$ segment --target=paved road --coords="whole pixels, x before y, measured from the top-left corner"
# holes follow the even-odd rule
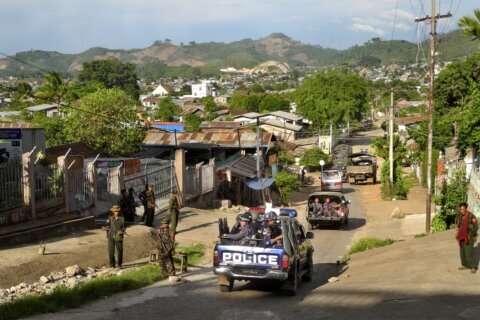
[[[311,318],[311,315],[304,315],[298,306],[311,291],[327,282],[330,277],[337,275],[341,268],[336,265],[336,261],[346,250],[351,241],[354,232],[364,224],[365,213],[357,192],[346,187],[345,191],[347,198],[352,200],[349,226],[345,231],[332,228],[315,230],[315,237],[313,241],[315,247],[314,264],[314,281],[302,284],[299,293],[296,297],[287,297],[278,292],[272,291],[268,286],[241,282],[235,283],[234,292],[228,293],[220,293],[215,278],[210,267],[201,268],[194,271],[192,275],[185,277],[185,283],[173,286],[167,283],[161,283],[153,288],[144,289],[140,292],[123,294],[113,298],[109,298],[81,310],[73,310],[68,314],[58,315],[62,318],[77,319],[152,319],[161,317],[167,319],[246,319],[250,320],[261,319],[295,319]],[[38,317],[40,319],[56,319],[56,315]]]

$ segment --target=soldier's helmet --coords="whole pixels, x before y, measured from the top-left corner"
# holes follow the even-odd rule
[[[244,214],[242,214],[241,216],[240,214],[239,221],[247,222],[250,222],[250,217],[248,215]]]
[[[277,220],[277,216],[275,212],[269,212],[265,214],[263,218],[266,222],[267,221]]]

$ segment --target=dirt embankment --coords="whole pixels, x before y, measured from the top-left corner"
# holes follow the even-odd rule
[[[0,288],[8,288],[23,282],[30,283],[37,281],[41,275],[49,275],[52,271],[61,270],[68,266],[77,264],[82,268],[108,266],[107,240],[104,232],[100,230],[89,230],[69,237],[55,239],[48,243],[46,249],[46,255],[38,255],[38,245],[27,245],[15,248],[0,251]],[[134,226],[129,229],[124,241],[124,265],[128,265],[129,263],[149,256],[151,250],[153,245],[148,228],[141,226]]]

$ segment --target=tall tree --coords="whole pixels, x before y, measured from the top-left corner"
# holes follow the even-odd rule
[[[177,116],[181,113],[182,109],[177,105],[173,103],[171,98],[169,97],[165,97],[167,98],[164,98],[159,102],[156,110],[155,119],[159,119],[162,121],[171,121],[173,117]]]
[[[80,81],[87,82],[93,81],[102,83],[107,89],[116,88],[122,89],[135,99],[138,99],[140,90],[137,82],[138,80],[136,74],[136,66],[131,63],[123,63],[116,59],[109,59],[105,60],[100,60],[89,62],[83,64],[83,70],[79,73],[78,77]]]
[[[62,101],[63,97],[66,92],[66,84],[61,74],[55,71],[53,71],[48,73],[44,75],[45,81],[43,84],[39,86],[37,94],[40,98],[47,99],[58,104]]]
[[[319,72],[307,79],[299,86],[294,94],[294,99],[297,104],[297,111],[306,118],[312,121],[315,127],[326,127],[331,123],[339,123],[361,119],[361,114],[367,110],[369,98],[370,82],[353,73],[335,70],[328,70],[330,71]]]
[[[480,9],[475,9],[474,12],[474,17],[466,15],[461,18],[458,22],[458,26],[464,30],[464,34],[467,36],[471,36],[472,40],[479,39],[480,39]]]
[[[145,136],[145,128],[140,125],[137,116],[137,102],[123,91],[116,88],[114,89],[102,89],[81,98],[78,108],[72,109],[70,115],[66,121],[68,122],[66,128],[68,136],[71,141],[81,141],[86,143],[106,155],[111,156],[127,156],[139,151],[141,143]]]

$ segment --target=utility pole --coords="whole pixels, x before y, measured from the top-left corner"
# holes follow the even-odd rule
[[[433,134],[433,121],[434,99],[435,68],[436,40],[436,26],[437,20],[444,18],[448,18],[453,15],[450,13],[443,15],[436,13],[436,0],[431,0],[431,16],[415,19],[415,22],[426,22],[431,24],[429,61],[429,73],[430,79],[429,83],[428,116],[429,121],[428,124],[428,140],[427,163],[427,188],[426,211],[426,233],[430,233],[431,223],[431,212],[432,190],[432,178],[431,174],[432,164]]]
[[[333,126],[331,122],[330,124],[330,136],[329,151],[330,155],[332,152],[333,136]]]
[[[390,94],[390,102],[389,119],[390,117],[389,124],[389,170],[391,187],[393,188],[394,180],[394,159],[393,155],[394,155],[393,145],[394,141],[393,137],[394,131],[394,90],[392,87]]]
[[[258,116],[256,119],[256,132],[257,144],[256,148],[257,158],[256,164],[257,178],[259,178],[261,177],[260,166],[260,128],[260,120]]]

